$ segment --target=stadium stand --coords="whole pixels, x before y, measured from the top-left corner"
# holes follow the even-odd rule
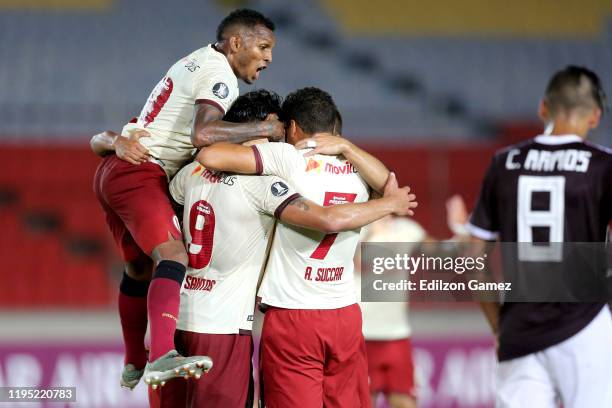
[[[345,116],[347,134],[362,138],[373,136],[396,139],[483,137],[497,135],[499,125],[509,120],[535,120],[535,104],[542,92],[542,85],[554,69],[569,63],[586,64],[602,72],[611,65],[609,7],[588,0],[580,15],[573,7],[553,7],[555,14],[546,17],[539,30],[526,30],[521,26],[513,32],[503,31],[518,17],[515,6],[509,7],[510,21],[504,26],[506,15],[498,15],[498,22],[490,22],[491,10],[472,18],[467,28],[448,18],[433,21],[417,17],[431,15],[425,5],[405,8],[407,32],[380,32],[397,8],[377,6],[375,12],[367,7],[345,7],[340,0],[320,4],[303,0],[293,1],[290,9],[280,0],[246,2],[266,12],[279,22],[279,39],[272,66],[256,86],[272,88],[284,94],[298,87],[315,84],[332,91]],[[213,2],[202,3],[191,0],[172,2],[134,0],[129,2],[110,2],[104,7],[64,9],[60,12],[43,9],[6,9],[0,13],[0,84],[4,90],[0,98],[0,131],[4,134],[54,135],[68,137],[103,128],[116,128],[138,112],[151,87],[174,60],[213,39],[216,25],[226,11]],[[542,20],[539,6],[534,6],[523,25],[531,27]],[[565,29],[551,33],[554,16]],[[462,12],[482,9],[480,1]],[[347,30],[346,21],[351,22],[362,29]],[[362,23],[367,17],[371,23],[366,33]],[[338,11],[363,14],[346,17]],[[436,33],[426,30],[427,24],[437,27]],[[605,134],[610,128],[605,126],[600,133]]]
[[[85,304],[102,306],[112,302],[118,269],[112,272],[112,250],[103,217],[90,187],[97,160],[85,145],[90,135],[102,129],[119,129],[126,120],[138,113],[150,89],[174,60],[214,39],[214,29],[227,10],[215,2],[132,0],[128,2],[95,1],[87,7],[69,1],[31,2],[20,8],[10,1],[0,2],[0,143],[5,157],[0,166],[0,218],[9,232],[2,235],[1,255],[22,272],[15,289],[3,288],[7,296],[0,296],[1,305],[76,304],[74,288],[83,284]],[[315,85],[331,91],[344,115],[345,133],[379,155],[419,196],[417,219],[437,236],[449,235],[444,220],[444,199],[455,192],[465,195],[469,206],[476,198],[478,185],[491,153],[499,145],[536,134],[541,128],[535,116],[536,103],[551,72],[567,63],[584,63],[603,73],[612,63],[612,49],[606,45],[612,40],[608,7],[592,12],[594,1],[576,18],[593,24],[581,32],[574,26],[567,26],[565,32],[550,32],[550,25],[544,22],[538,35],[523,32],[491,34],[491,24],[469,29],[463,27],[433,22],[390,32],[384,23],[396,10],[392,7],[348,7],[340,0],[320,2],[294,0],[290,9],[283,0],[246,2],[268,14],[278,23],[278,42],[272,66],[255,86],[274,89],[282,95],[302,86]],[[55,273],[74,277],[60,293],[45,293],[44,283]],[[424,4],[405,9],[407,22],[426,12]],[[609,144],[612,125],[607,120],[599,133],[599,141]],[[363,20],[387,10],[386,16],[373,18],[365,30]],[[489,12],[482,12],[480,23],[491,17]],[[87,293],[93,281],[98,288]],[[425,30],[433,25],[437,32]],[[252,88],[242,85],[243,92]]]

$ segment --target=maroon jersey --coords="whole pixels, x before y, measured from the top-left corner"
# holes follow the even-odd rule
[[[516,262],[532,269],[538,268],[542,273],[548,273],[547,266],[562,261],[559,257],[565,243],[606,242],[608,222],[612,219],[612,150],[583,140],[576,135],[556,136],[543,135],[505,149],[496,154],[487,172],[476,207],[471,217],[469,226],[472,235],[485,240],[498,240],[502,242],[518,242]],[[546,348],[563,341],[577,333],[593,319],[606,303],[600,302],[578,303],[556,302],[504,302],[500,315],[500,338],[499,357],[501,361],[526,355]],[[530,245],[529,251],[522,250],[523,243],[559,243],[534,247]]]

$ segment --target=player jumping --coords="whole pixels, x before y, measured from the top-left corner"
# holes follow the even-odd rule
[[[198,357],[182,357],[174,349],[174,335],[179,306],[179,291],[188,261],[179,226],[168,197],[167,180],[191,158],[196,149],[221,141],[236,143],[263,137],[277,140],[285,134],[282,124],[273,118],[269,121],[237,124],[220,120],[238,96],[238,78],[248,83],[255,81],[272,60],[272,49],[275,45],[274,24],[258,12],[241,8],[229,14],[217,28],[217,42],[197,50],[173,65],[151,93],[139,117],[123,128],[122,135],[107,132],[94,136],[90,145],[97,154],[117,153],[106,156],[96,171],[94,189],[107,217],[107,221],[126,264],[126,269],[120,287],[119,310],[126,353],[121,385],[134,388],[144,373],[146,382],[155,385],[175,376],[177,367],[180,375],[191,372],[198,366],[208,368],[210,359]],[[144,343],[148,320],[150,325],[151,347],[148,364]],[[149,137],[141,137],[145,129]]]

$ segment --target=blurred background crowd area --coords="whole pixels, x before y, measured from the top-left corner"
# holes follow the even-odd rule
[[[344,135],[381,158],[418,195],[419,207],[414,218],[438,239],[451,237],[445,221],[445,200],[453,194],[462,194],[470,208],[477,197],[481,180],[495,149],[542,132],[536,109],[551,73],[569,64],[585,65],[600,74],[608,94],[612,94],[612,0],[545,0],[537,1],[471,0],[408,1],[386,0],[261,0],[257,1],[219,0],[0,0],[0,226],[0,320],[4,321],[0,335],[0,384],[9,358],[23,338],[34,341],[43,326],[46,339],[65,340],[77,335],[69,329],[77,321],[92,340],[104,341],[119,341],[119,327],[114,317],[116,293],[122,269],[91,187],[98,160],[88,149],[90,135],[106,129],[119,131],[125,122],[138,114],[152,88],[175,61],[214,40],[216,27],[231,8],[252,7],[269,16],[277,25],[274,61],[254,86],[240,85],[241,92],[263,87],[284,95],[303,86],[317,86],[331,93],[344,116]],[[456,389],[463,402],[447,399],[443,406],[486,407],[492,389],[487,380],[470,388],[461,373],[471,370],[466,364],[476,364],[475,372],[489,372],[492,353],[485,326],[475,307],[469,304],[423,305],[415,310],[415,337],[424,334],[432,341],[448,341],[450,335],[475,338],[474,342],[455,346],[465,357],[452,357],[453,375],[444,389]],[[444,367],[434,367],[452,347],[448,345],[441,354],[430,354],[430,374],[438,386],[444,375]],[[606,117],[592,139],[602,144],[611,145],[612,122]],[[473,361],[467,357],[473,345],[489,355]]]

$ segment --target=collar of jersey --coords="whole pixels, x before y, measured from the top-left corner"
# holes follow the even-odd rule
[[[224,58],[223,59],[229,68],[231,70],[232,70],[231,66],[228,61],[226,56],[222,52],[217,50],[214,43],[210,43],[212,44],[208,44],[208,47],[216,53],[217,53]]]
[[[557,145],[566,144],[570,143],[583,142],[583,140],[580,136],[571,134],[569,135],[540,135],[534,138],[537,143],[548,145]]]

